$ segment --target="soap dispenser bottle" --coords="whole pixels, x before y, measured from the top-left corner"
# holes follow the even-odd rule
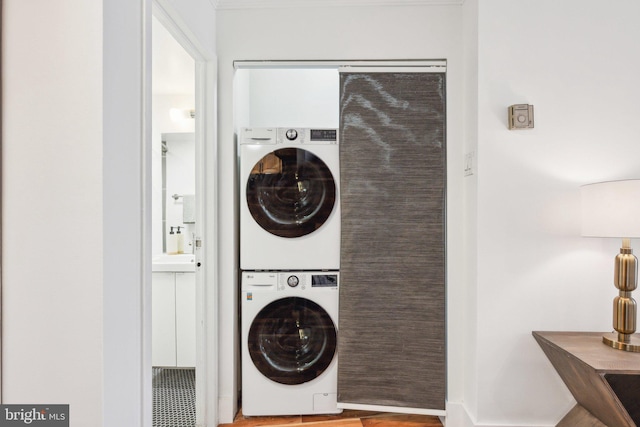
[[[174,227],[171,227],[170,232],[168,236],[167,242],[167,246],[166,253],[170,255],[177,254],[177,238],[175,233],[174,232]]]
[[[183,254],[184,252],[184,245],[183,234],[181,234],[180,229],[183,227],[177,226],[176,243],[177,254]]]

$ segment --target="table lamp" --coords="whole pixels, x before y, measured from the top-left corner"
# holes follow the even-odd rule
[[[582,210],[582,235],[590,237],[615,237],[622,238],[622,245],[614,263],[614,283],[619,292],[613,302],[613,327],[615,332],[603,335],[603,342],[616,349],[634,352],[640,352],[640,338],[634,335],[636,328],[636,302],[632,297],[632,292],[637,288],[637,260],[630,243],[630,239],[640,237],[640,179],[632,179],[597,183],[581,186]]]

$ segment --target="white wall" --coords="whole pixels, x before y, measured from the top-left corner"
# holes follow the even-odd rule
[[[477,270],[477,333],[475,369],[469,396],[474,396],[473,415],[479,425],[553,426],[573,404],[572,398],[531,336],[531,330],[611,331],[611,300],[616,294],[612,281],[613,259],[621,242],[580,238],[579,185],[602,180],[640,177],[640,129],[636,124],[640,110],[637,77],[640,72],[639,28],[640,3],[628,0],[613,3],[590,0],[516,2],[505,0],[479,0],[478,79]],[[508,105],[525,102],[535,105],[535,130],[509,131],[505,120]]]
[[[230,402],[235,402],[237,390],[236,377],[237,361],[233,351],[237,343],[237,313],[235,309],[237,298],[237,178],[233,112],[234,60],[395,59],[448,59],[448,116],[461,118],[462,108],[462,43],[461,24],[462,8],[458,6],[409,6],[405,7],[338,7],[243,10],[218,10],[219,104],[219,180],[227,184],[220,191],[220,237],[224,250],[220,257],[220,325],[220,374],[221,422],[228,422],[233,415]],[[462,127],[450,121],[448,133],[449,189],[449,241],[452,251],[462,246]],[[460,307],[464,301],[463,274],[461,268],[449,269],[449,293],[451,301],[449,315],[451,337],[460,336],[462,323],[458,318],[463,311]],[[449,340],[449,400],[461,401],[462,387],[462,339]]]
[[[71,404],[72,426],[94,425],[100,420],[103,407],[102,376],[102,224],[102,2],[80,0],[63,0],[56,2],[27,2],[20,0],[3,0],[3,160],[2,164],[3,186],[2,330],[3,372],[2,382],[3,403],[35,404],[50,403]]]
[[[150,126],[150,116],[144,112],[143,91],[150,67],[144,68],[145,41],[150,39],[150,1],[138,0],[31,2],[4,0],[3,5],[3,257],[2,262],[3,284],[3,403],[67,403],[71,405],[71,426],[151,426],[150,339],[142,333],[142,322],[150,320],[150,256],[143,248],[150,245],[150,217],[145,208],[150,206],[150,194],[142,193],[143,183],[150,183],[150,146],[143,143],[143,122]],[[208,0],[181,1],[176,7],[182,20],[207,52],[215,53],[214,9]]]
[[[339,74],[337,68],[303,69],[298,68],[290,69],[276,68],[278,69],[241,69],[236,71],[236,112],[235,119],[238,129],[245,126],[256,127],[316,127],[339,128]],[[247,88],[240,88],[240,84],[245,84]],[[238,93],[245,94],[239,98]],[[244,72],[248,77],[241,76]]]

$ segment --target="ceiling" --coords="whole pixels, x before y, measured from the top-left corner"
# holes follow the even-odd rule
[[[152,94],[161,95],[192,94],[195,90],[195,61],[154,16],[152,19]]]

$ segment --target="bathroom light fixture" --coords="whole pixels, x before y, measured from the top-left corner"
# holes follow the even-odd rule
[[[195,110],[193,109],[188,109],[170,108],[169,113],[170,117],[172,121],[179,121],[191,119],[195,118]]]
[[[640,237],[640,179],[632,179],[597,183],[581,186],[582,210],[582,235],[590,237],[615,237],[622,238],[622,246],[614,264],[614,283],[619,292],[613,303],[613,325],[615,332],[604,335],[603,342],[614,348],[627,351],[640,352],[640,338],[634,334],[636,330],[636,302],[632,297],[632,293],[637,287],[637,259],[631,247],[630,239]]]

